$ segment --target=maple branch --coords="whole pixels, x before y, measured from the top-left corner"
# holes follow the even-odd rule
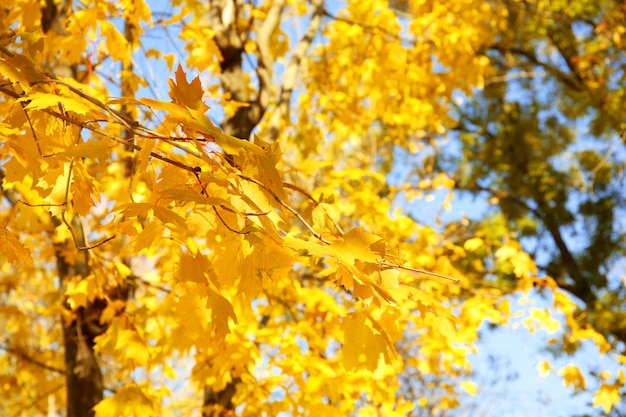
[[[37,406],[37,405],[41,399],[50,395],[60,390],[65,387],[65,382],[59,385],[50,389],[31,401],[32,402],[23,406],[12,415],[15,417],[22,416],[24,411]]]
[[[271,38],[273,34],[279,26],[286,1],[284,0],[274,0],[263,21],[257,35],[258,57],[258,65],[256,70],[259,80],[259,89],[257,99],[258,105],[263,109],[267,109],[270,99],[272,69],[271,50],[270,46]]]
[[[342,22],[353,25],[359,26],[367,30],[372,31],[379,31],[384,33],[394,39],[411,44],[416,44],[421,41],[417,38],[410,38],[401,36],[394,33],[383,27],[362,22],[358,21],[348,18],[334,15],[329,12],[324,7],[323,11],[323,15],[333,20]],[[427,41],[431,44],[433,42]]]
[[[92,126],[87,122],[78,121],[64,113],[59,113],[49,109],[43,109],[42,111],[67,122],[113,140],[134,150],[140,151],[142,147]],[[264,184],[257,180],[239,173],[238,177],[255,184],[269,193],[274,200],[298,219],[317,239],[326,244],[330,244],[327,240],[310,225],[296,210],[286,203],[268,187]],[[86,94],[72,86],[64,82],[56,80],[40,81],[44,83],[58,82],[63,85],[67,86],[70,90],[108,112],[119,122],[129,129],[135,129],[141,126],[139,123],[133,120],[127,121],[128,117],[123,115],[96,99]],[[151,151],[150,156],[197,175],[196,167],[192,167],[159,154]],[[88,250],[92,248],[97,247],[115,238],[115,235],[92,246],[78,246],[75,241],[76,248],[80,250]],[[21,97],[17,94],[0,86],[0,91],[15,98]],[[73,232],[64,216],[65,210],[62,213],[62,220],[71,232]],[[66,206],[69,193],[69,180],[66,189],[65,204]],[[73,160],[70,164],[70,177]]]
[[[230,227],[221,216],[217,210],[215,206],[213,206],[213,209],[215,213],[223,225],[230,231],[237,234],[248,234],[251,232],[249,231],[243,231],[245,230],[238,231]]]
[[[572,18],[566,14],[554,11],[549,11],[551,12],[541,10],[536,6],[530,3],[526,0],[504,0],[504,2],[507,6],[528,12],[537,16],[545,18],[551,21],[558,21],[561,23],[572,23]],[[577,17],[575,21],[580,21],[585,23],[595,28],[596,23],[590,19],[582,17]]]
[[[164,135],[146,127],[115,110],[97,99],[66,83],[55,79],[47,80],[47,83],[58,82],[69,87],[72,92],[89,101],[108,113],[114,115],[114,118],[126,128],[131,130],[134,135],[139,136],[144,139],[157,139],[162,140],[188,153],[198,155],[187,149],[180,146],[175,142],[190,142],[194,141],[203,142],[207,142],[207,138],[194,138],[176,137]],[[133,148],[133,146],[128,144],[128,140],[122,140],[117,137],[101,131],[92,127],[86,123],[72,119],[65,113],[58,113],[49,109],[42,109],[42,111],[61,119],[67,122],[107,137],[132,148],[139,151],[142,148]],[[0,86],[0,92],[1,92],[15,99],[21,98],[22,96],[10,90]],[[103,120],[92,120],[91,122],[101,121],[110,122],[104,118]],[[152,154],[153,157],[161,159],[158,155]],[[52,156],[55,154],[41,156],[48,157]],[[39,144],[36,138],[38,149]],[[34,129],[32,134],[35,136]],[[172,163],[172,159],[168,162]],[[181,165],[177,167],[183,168]],[[44,84],[44,81],[39,82]]]
[[[65,374],[65,370],[49,365],[37,359],[36,359],[20,350],[14,348],[9,345],[5,342],[4,344],[0,345],[0,349],[12,354],[33,364],[46,370],[59,374],[63,375]]]
[[[514,73],[506,73],[499,76],[495,76],[485,79],[484,84],[485,87],[491,85],[499,83],[506,83],[513,80],[522,79],[533,79],[539,77],[545,76],[547,73],[544,71],[519,71]]]
[[[549,63],[543,61],[537,57],[534,51],[530,51],[517,47],[507,47],[500,45],[492,45],[490,49],[498,52],[503,55],[510,53],[522,56],[535,65],[544,68],[549,73],[553,75],[573,90],[580,91],[583,87],[583,82],[579,74],[572,72],[571,75],[565,73],[556,68]]]
[[[548,209],[545,209],[546,204],[536,198],[536,201],[539,207],[536,209],[520,198],[510,194],[504,191],[481,186],[476,184],[472,186],[463,188],[456,186],[456,188],[462,191],[479,192],[486,192],[502,200],[507,200],[525,209],[541,221],[550,235],[566,268],[567,272],[574,283],[572,284],[556,277],[559,287],[573,294],[588,304],[595,300],[595,296],[581,272],[578,262],[570,250],[562,235],[559,225],[550,214]]]
[[[410,267],[408,267],[383,261],[377,261],[382,266],[387,268],[384,269],[399,269],[408,271],[437,277],[452,281],[458,284],[461,283],[461,279],[450,277],[445,275],[432,272],[421,269]]]
[[[178,138],[161,134],[140,124],[139,122],[103,103],[101,101],[66,82],[51,77],[49,80],[38,80],[30,82],[32,85],[41,84],[50,84],[54,83],[64,85],[73,93],[97,106],[99,108],[112,115],[116,121],[123,125],[127,129],[133,132],[134,134],[146,139],[156,139],[178,141],[190,141],[193,139],[187,138]],[[0,92],[17,99],[21,98],[22,96],[10,90],[0,86]],[[68,122],[72,122],[64,113],[60,118]],[[206,141],[206,139],[194,139],[201,142]],[[51,114],[49,109],[41,109]],[[59,113],[54,114],[59,118]]]
[[[293,190],[305,196],[317,206],[319,203],[316,199],[307,192],[301,188],[293,184],[283,182],[283,186],[286,188]]]
[[[72,222],[79,228],[81,242],[79,247],[76,236],[74,232],[74,228],[70,226],[65,216],[67,209],[69,198],[69,192],[74,162],[74,158],[72,158],[68,169],[68,181],[67,179],[63,208],[61,215],[62,221],[70,232],[76,249],[82,251],[87,251],[102,245],[116,237],[116,235],[111,236],[93,245],[86,245],[86,240],[84,230],[77,214],[74,215]]]
[[[30,203],[22,199],[20,199],[15,202],[18,202],[27,206],[32,207],[60,207],[65,206],[65,203],[42,203],[36,204]]]
[[[44,156],[41,149],[40,144],[34,129],[30,116],[25,108],[26,106],[25,102],[20,102],[22,109],[24,112],[30,128],[40,156],[44,157]]]
[[[172,290],[163,286],[156,284],[154,284],[145,279],[134,276],[133,277],[140,283],[146,285],[146,286],[163,292],[169,294]]]
[[[55,78],[51,78],[48,80],[41,80],[31,81],[31,85],[44,84],[59,84],[66,87],[75,94],[109,113],[112,116],[121,124],[131,131],[140,126],[138,122],[106,105],[96,98],[83,92],[83,91],[64,81]]]
[[[313,0],[314,9],[307,30],[296,46],[286,67],[283,77],[283,81],[276,106],[276,111],[273,113],[269,123],[266,139],[271,142],[275,141],[278,137],[280,130],[280,120],[289,120],[289,106],[298,75],[302,60],[307,52],[319,30],[321,25],[321,19],[325,11],[322,0]]]
[[[256,217],[260,216],[264,216],[268,215],[271,211],[261,212],[239,212],[226,206],[222,205],[219,206],[219,207],[234,214],[241,215],[245,217],[250,216]]]
[[[82,122],[48,109],[44,109],[45,112],[80,127],[90,130],[90,131],[112,140],[123,145],[128,146],[135,150],[140,151],[142,147],[128,142],[114,135],[94,127],[87,123]],[[150,156],[172,165],[190,172],[196,172],[195,168],[159,154],[151,151]]]
[[[331,244],[327,240],[322,237],[322,235],[315,231],[315,229],[293,208],[286,203],[267,186],[254,178],[248,177],[240,173],[236,175],[242,179],[251,182],[255,184],[267,192],[274,200],[288,211],[298,219],[317,239],[326,244]]]

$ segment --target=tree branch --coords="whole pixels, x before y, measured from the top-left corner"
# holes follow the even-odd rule
[[[499,199],[510,201],[531,213],[542,222],[552,239],[559,252],[561,259],[566,270],[574,284],[567,283],[562,279],[558,280],[559,286],[563,289],[569,292],[588,304],[594,301],[596,297],[582,273],[575,258],[572,254],[562,235],[559,226],[549,214],[547,210],[541,210],[544,206],[541,201],[537,203],[539,207],[536,209],[520,198],[510,194],[506,191],[493,189],[476,184],[467,188],[463,188],[456,186],[457,190],[475,192],[486,192]]]
[[[580,78],[576,73],[567,74],[548,63],[541,60],[535,55],[534,51],[530,51],[517,47],[507,47],[500,45],[492,45],[490,49],[504,55],[509,54],[516,54],[525,58],[534,65],[544,68],[549,73],[553,75],[573,90],[579,91],[584,87]]]
[[[37,359],[36,359],[20,350],[16,349],[5,343],[0,345],[0,349],[12,354],[28,362],[44,369],[61,375],[65,375],[65,370],[47,364]]]
[[[322,16],[325,15],[325,11],[322,0],[313,0],[314,10],[307,30],[296,46],[287,66],[283,76],[283,80],[275,111],[270,119],[266,139],[271,142],[275,141],[279,137],[281,120],[289,120],[289,107],[293,91],[295,86],[302,61],[312,43],[320,28]]]
[[[268,107],[271,93],[272,77],[272,57],[270,45],[272,36],[279,26],[286,1],[284,0],[275,0],[272,4],[257,34],[258,58],[257,74],[259,79],[259,89],[257,99],[258,105],[265,111]]]

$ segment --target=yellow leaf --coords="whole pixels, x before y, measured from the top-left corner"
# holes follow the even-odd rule
[[[480,248],[484,243],[483,239],[479,238],[475,237],[477,238],[472,238],[467,240],[464,244],[464,249],[469,252],[472,252]]]
[[[620,402],[620,396],[619,392],[620,386],[616,384],[602,384],[598,391],[594,394],[593,403],[593,407],[602,407],[605,413],[609,413],[614,406]]]
[[[434,326],[438,329],[442,336],[448,339],[452,339],[456,334],[456,327],[451,319],[443,315],[438,315],[435,319]]]
[[[585,380],[578,367],[574,365],[570,364],[559,370],[558,374],[564,377],[564,384],[567,386],[572,386],[576,392],[585,390]]]
[[[26,109],[33,110],[39,110],[53,108],[53,110],[59,111],[59,105],[62,105],[63,110],[73,112],[80,115],[87,115],[92,109],[86,102],[76,99],[48,93],[33,93],[25,97],[18,99],[19,102],[26,102],[27,104]]]
[[[5,227],[0,225],[0,253],[5,255],[8,261],[15,267],[19,269],[24,268],[29,268],[33,266],[31,254],[29,250],[25,248],[13,234]]]
[[[123,352],[123,358],[134,366],[147,366],[150,355],[146,343],[139,335],[136,330],[130,329],[123,329],[118,335],[115,347],[116,351]]]
[[[202,113],[206,112],[209,108],[202,100],[204,93],[199,76],[195,77],[189,84],[186,79],[186,75],[180,63],[175,74],[176,80],[169,79],[170,90],[169,95],[175,103],[185,106],[190,109],[196,110]]]
[[[132,242],[135,252],[139,252],[143,249],[148,249],[154,244],[158,243],[163,234],[164,228],[162,224],[153,220],[152,222],[149,222],[139,234],[133,238]]]
[[[439,173],[434,179],[431,185],[435,188],[444,188],[453,189],[455,185],[455,180],[450,178],[445,174],[441,173]]]
[[[4,58],[0,57],[0,75],[1,75],[7,78],[13,83],[17,84],[26,92],[30,92],[30,82],[22,72],[20,67],[13,65]]]
[[[383,359],[387,362],[390,360],[387,352],[387,346],[383,335],[374,331],[366,321],[367,315],[361,312],[352,314],[345,320],[344,335],[344,345],[342,351],[343,359],[343,363],[346,370],[351,370],[363,368],[374,372],[379,367],[379,360]]]
[[[464,381],[460,383],[461,388],[465,391],[470,395],[472,396],[476,396],[477,394],[477,384],[474,382],[468,381]]]
[[[576,305],[571,299],[568,294],[563,291],[558,290],[553,293],[554,297],[554,307],[565,314],[570,314],[576,309]]]
[[[532,308],[530,311],[530,316],[523,320],[524,325],[528,328],[531,333],[537,330],[537,322],[541,324],[545,330],[549,333],[553,333],[557,331],[561,328],[561,323],[557,320],[551,316],[549,310],[547,309]]]
[[[79,215],[84,216],[89,214],[91,208],[100,202],[100,194],[98,188],[98,183],[88,173],[82,162],[74,165],[71,187],[70,188],[72,193],[74,208]]]
[[[211,323],[214,333],[214,337],[218,340],[222,340],[230,331],[230,320],[237,324],[237,318],[232,305],[228,300],[216,292],[213,291],[209,291],[207,299],[206,306],[211,311]]]
[[[114,395],[104,399],[94,407],[95,417],[129,417],[134,416],[149,417],[156,416],[155,404],[152,399],[148,398],[143,392],[134,382],[117,390]]]
[[[91,276],[80,280],[77,284],[69,286],[65,293],[68,305],[74,310],[80,307],[86,307],[88,303],[94,300],[98,294],[98,286],[95,277]]]
[[[126,322],[118,316],[112,319],[106,332],[98,336],[94,339],[95,343],[94,349],[97,353],[101,353],[111,355],[118,361],[125,364],[125,366],[130,367],[146,366],[150,358],[150,353],[147,345],[134,328],[129,328]]]
[[[518,278],[525,278],[537,274],[537,268],[531,257],[525,252],[521,250],[518,243],[512,242],[498,249],[495,254],[498,261],[508,264],[512,267],[514,275]]]
[[[106,20],[101,20],[100,23],[102,34],[105,38],[105,45],[111,56],[115,60],[128,63],[131,57],[130,52],[130,46],[125,38],[112,23]]]
[[[577,340],[591,339],[596,345],[599,349],[600,353],[604,354],[609,352],[611,350],[611,346],[603,335],[599,333],[594,329],[590,327],[576,327],[572,329],[572,339]]]
[[[549,372],[554,371],[554,370],[548,360],[543,360],[543,361],[537,364],[535,368],[543,378],[547,376]]]
[[[85,143],[78,144],[56,154],[58,156],[76,157],[93,158],[98,158],[103,159],[107,158],[110,153],[111,149],[109,145],[105,142],[100,140],[90,140]]]
[[[148,203],[129,203],[119,207],[118,210],[123,212],[126,217],[144,216],[149,217],[149,213],[153,213],[155,217],[159,219],[164,225],[169,225],[178,227],[182,229],[187,229],[186,220],[169,208],[163,207]]]
[[[351,265],[357,261],[375,263],[381,258],[380,254],[374,252],[371,248],[373,244],[381,240],[380,236],[365,232],[360,228],[355,228],[351,230],[340,239],[332,242],[331,247],[334,253],[344,262]]]

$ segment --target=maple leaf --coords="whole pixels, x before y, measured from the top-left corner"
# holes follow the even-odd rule
[[[66,290],[65,294],[67,297],[67,303],[74,311],[80,307],[86,307],[88,303],[94,300],[100,293],[97,282],[94,276],[92,276],[79,280],[75,285],[71,286]]]
[[[202,113],[206,112],[209,108],[203,101],[204,92],[202,86],[199,76],[196,76],[191,82],[187,82],[186,75],[180,63],[175,73],[176,80],[169,79],[169,83],[170,89],[169,94],[173,102]]]
[[[35,110],[39,110],[52,108],[57,111],[60,105],[61,105],[65,111],[70,111],[80,115],[85,115],[93,113],[92,106],[83,100],[66,97],[54,94],[34,92],[17,100],[19,101],[27,103],[25,109]]]
[[[549,372],[554,371],[549,361],[545,360],[543,360],[543,361],[537,364],[536,367],[537,370],[542,377],[546,377],[547,376]]]
[[[592,403],[594,407],[602,407],[605,413],[609,413],[614,406],[620,402],[620,395],[619,393],[621,386],[617,384],[609,384],[603,383],[594,395]]]
[[[530,311],[531,315],[523,320],[523,321],[526,326],[532,333],[538,328],[536,322],[540,324],[545,328],[548,333],[553,333],[561,328],[561,323],[555,318],[551,317],[550,313],[547,309],[531,308]]]
[[[0,253],[4,254],[9,262],[19,269],[34,267],[30,251],[22,245],[16,237],[4,226],[0,226]]]
[[[379,236],[365,232],[360,228],[355,228],[331,243],[331,248],[338,258],[349,265],[353,265],[357,260],[363,262],[377,263],[380,259],[380,255],[372,251],[372,246],[383,238]]]
[[[344,343],[342,352],[344,367],[348,370],[363,368],[373,371],[377,369],[381,360],[389,362],[390,358],[388,352],[387,344],[384,336],[380,333],[375,331],[367,322],[368,319],[366,313],[353,313],[347,317],[344,323]]]
[[[558,374],[564,378],[564,382],[566,386],[570,386],[570,385],[574,388],[575,392],[584,391],[586,387],[585,380],[579,369],[577,365],[570,364],[558,371]]]
[[[131,383],[116,391],[114,395],[106,398],[97,404],[94,408],[96,417],[142,416],[149,417],[157,415],[156,408],[153,400],[148,397],[138,385]]]
[[[460,385],[462,389],[472,396],[476,396],[478,392],[478,387],[476,383],[471,381],[462,381]]]
[[[225,2],[219,11],[203,2],[179,0],[166,16],[153,14],[145,0],[88,1],[67,13],[55,2],[5,0],[1,17],[0,64],[0,253],[8,262],[0,271],[1,314],[8,330],[6,344],[29,348],[46,367],[27,366],[8,349],[1,353],[0,402],[9,415],[36,408],[46,413],[46,400],[67,406],[66,414],[109,416],[231,414],[409,415],[417,404],[438,412],[458,405],[461,392],[480,394],[476,384],[464,379],[470,371],[468,356],[485,321],[502,326],[512,319],[508,300],[525,291],[531,298],[539,289],[554,296],[554,309],[563,314],[568,342],[591,339],[603,354],[612,350],[609,340],[619,336],[613,300],[595,314],[578,314],[586,307],[573,302],[578,287],[613,293],[603,286],[602,253],[620,253],[612,233],[619,201],[605,193],[590,200],[584,178],[593,177],[596,189],[616,186],[621,159],[590,148],[573,154],[569,176],[553,162],[579,148],[572,128],[582,115],[591,119],[593,137],[620,137],[624,94],[620,72],[610,71],[620,60],[624,16],[618,1],[596,11],[585,2],[537,2],[537,13],[562,16],[556,29],[549,19],[519,19],[511,30],[508,2],[472,4],[367,0],[348,2],[329,12],[321,2]],[[559,291],[556,278],[540,277],[533,258],[522,246],[546,229],[548,247],[561,219],[576,224],[591,216],[599,226],[579,236],[580,251],[569,251],[584,268],[580,277],[559,259],[562,241],[546,252],[549,264],[581,283]],[[454,198],[458,192],[487,193],[496,215],[450,222],[438,215],[421,225],[403,200],[418,196],[439,205],[435,190],[446,190],[441,209],[464,208]],[[573,81],[556,67],[541,76],[557,106],[532,93],[537,83],[516,83],[532,104],[514,102],[508,77],[528,74],[528,52],[544,63],[555,57],[531,46],[547,44],[581,75]],[[402,373],[417,370],[443,395],[403,399]],[[619,399],[624,373],[611,382],[602,371],[593,404],[607,410]],[[49,369],[69,369],[92,353],[99,355],[100,370],[75,383]],[[561,331],[560,319],[544,308],[527,310],[526,326]],[[464,277],[457,285],[412,273],[405,263]],[[588,389],[575,362],[560,371],[568,388]],[[78,251],[72,238],[114,235],[115,239]],[[461,134],[452,135],[454,158],[433,140],[454,126]],[[591,38],[576,37],[575,25],[590,19],[601,23]],[[171,67],[179,62],[166,86],[150,68]],[[178,384],[175,370],[192,366],[192,384]],[[169,85],[169,102],[154,98],[135,99],[139,87],[158,98]],[[198,399],[182,400],[168,388],[186,386]],[[95,342],[81,345],[80,358],[67,355],[81,335]],[[500,45],[503,38],[530,49],[518,51]],[[284,28],[287,23],[303,24],[302,34]],[[558,110],[554,121],[543,113],[547,105]],[[562,95],[574,87],[579,101]],[[601,86],[605,100],[591,100]],[[65,213],[79,220],[65,227]],[[98,319],[108,330],[91,329]],[[221,106],[210,110],[202,97]],[[544,373],[551,369],[547,361],[538,367]],[[488,102],[489,112],[473,112]],[[504,60],[512,71],[500,74]],[[397,345],[403,360],[393,361]],[[233,407],[225,410],[211,396]],[[97,406],[88,398],[105,398]]]

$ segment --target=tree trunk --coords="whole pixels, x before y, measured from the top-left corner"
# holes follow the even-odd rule
[[[66,383],[67,417],[90,417],[94,415],[93,408],[103,397],[103,377],[93,348],[94,344],[94,338],[103,331],[89,322],[87,317],[94,317],[86,314],[82,307],[76,310],[68,312],[69,319],[63,319],[63,328],[65,355]],[[68,241],[63,244],[56,244],[56,255],[60,286],[61,291],[64,292],[68,280],[75,276],[84,279],[89,275],[88,256],[87,251],[80,251],[74,247],[74,242]],[[83,246],[85,242],[79,216],[74,216],[71,226],[78,245]],[[76,261],[72,263],[67,261],[65,253],[69,251],[79,251],[73,257]],[[55,219],[57,224],[62,224],[59,220]]]
[[[103,376],[93,348],[93,341],[94,335],[88,334],[80,316],[64,325],[64,333],[67,394],[67,417],[89,417],[94,416],[93,407],[103,399]]]

